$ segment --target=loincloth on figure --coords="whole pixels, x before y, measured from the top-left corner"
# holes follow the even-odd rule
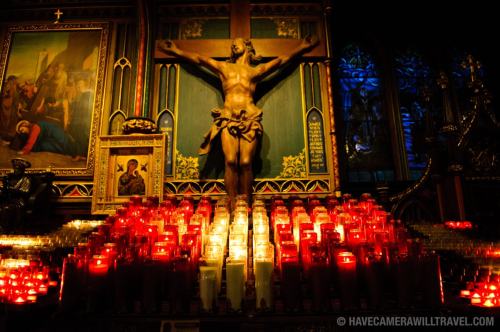
[[[211,127],[207,134],[206,134],[198,152],[202,155],[209,153],[211,147],[211,143],[220,132],[221,132],[225,127],[232,136],[239,137],[251,142],[263,134],[263,127],[261,122],[262,118],[262,113],[261,111],[251,117],[247,117],[247,113],[246,110],[237,110],[239,111],[215,108],[211,110],[211,114],[214,119]]]

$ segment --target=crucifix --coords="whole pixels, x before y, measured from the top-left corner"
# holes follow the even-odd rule
[[[54,14],[56,16],[56,20],[54,21],[54,25],[55,24],[59,23],[60,19],[63,14],[63,12],[58,8]]]
[[[308,53],[313,56],[324,56],[324,47],[316,37],[309,36],[302,40],[292,39],[262,39],[250,40],[250,6],[247,0],[233,0],[231,4],[230,33],[232,40],[192,40],[158,41],[155,53],[155,59],[173,56],[209,69],[219,77],[222,83],[224,98],[224,108],[212,110],[214,121],[210,130],[205,137],[199,152],[204,155],[209,152],[212,141],[216,136],[220,135],[225,164],[224,180],[226,191],[230,197],[233,205],[237,195],[244,195],[248,201],[252,193],[251,186],[253,180],[252,163],[258,140],[262,134],[263,128],[261,123],[262,111],[254,104],[253,97],[257,83],[273,72],[293,59]],[[261,56],[272,59],[268,62],[252,65],[259,61]],[[229,61],[218,61],[213,58],[229,57]]]

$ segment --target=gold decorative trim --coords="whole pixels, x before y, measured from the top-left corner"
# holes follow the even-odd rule
[[[180,33],[181,39],[191,39],[198,38],[202,37],[203,33],[203,25],[206,20],[200,19],[191,19],[181,22],[180,27]]]
[[[132,65],[130,61],[127,57],[123,56],[116,60],[113,67],[114,69],[118,67],[120,67],[123,71],[125,67],[128,67],[130,70],[132,67]]]
[[[310,180],[299,179],[277,180],[258,179],[253,182],[253,188],[254,194],[265,195],[287,194],[296,195],[320,194],[325,195],[333,193],[331,186],[331,180],[325,177],[320,179]],[[201,180],[193,181],[173,180],[164,183],[164,195],[170,194],[181,195],[187,194],[198,195],[207,194],[211,196],[218,196],[226,194],[224,186],[223,180]]]
[[[463,171],[464,168],[463,165],[459,164],[452,164],[448,166],[448,171],[453,172],[459,172]]]
[[[389,197],[389,202],[394,203],[391,209],[391,213],[394,214],[394,213],[403,201],[403,199],[407,197],[416,191],[423,186],[430,177],[433,164],[432,158],[429,158],[424,172],[421,177],[410,186],[406,189],[399,193],[393,196]]]
[[[280,174],[277,178],[286,178],[284,179],[293,178],[305,178],[307,175],[306,167],[305,148],[297,155],[295,156],[292,155],[283,157],[282,166],[283,166],[282,170]]]
[[[292,181],[286,181],[282,186],[282,191],[285,192],[306,192],[306,188],[305,183],[299,181],[295,181],[291,180]]]
[[[297,18],[288,18],[283,17],[279,18],[275,18],[271,20],[276,24],[276,31],[278,36],[280,37],[287,38],[298,39],[299,22]]]
[[[59,202],[67,202],[71,201],[86,202],[90,202],[93,194],[93,182],[85,181],[54,181],[51,188],[53,199]]]
[[[449,133],[456,132],[458,129],[456,125],[452,124],[448,124],[446,125],[445,125],[441,128],[441,132],[444,133]]]
[[[255,194],[264,195],[289,194],[309,194],[313,193],[324,194],[328,194],[332,192],[330,188],[330,179],[324,178],[315,180],[267,180],[263,179],[259,180],[255,180],[253,186]],[[163,182],[163,191],[164,195],[171,194],[179,195],[190,194],[198,195],[205,194],[216,196],[225,195],[224,180],[174,181]],[[62,201],[69,200],[87,200],[91,199],[93,192],[93,182],[55,182],[53,185],[53,190],[56,195],[57,199]],[[76,192],[82,195],[75,195]]]
[[[339,166],[337,145],[336,130],[336,125],[334,115],[335,110],[334,108],[332,87],[333,85],[331,79],[332,76],[331,71],[331,61],[327,60],[324,65],[326,70],[325,78],[326,82],[327,96],[326,100],[328,113],[330,142],[332,166],[330,174],[333,178],[333,186],[335,191],[340,191],[340,175]],[[326,138],[325,141],[326,144]]]
[[[175,153],[176,157],[175,166],[176,164],[175,171],[175,178],[181,180],[195,180],[200,178],[199,170],[199,161],[198,157],[189,157],[183,156],[176,148]]]
[[[145,135],[135,134],[137,135],[121,135],[103,136],[99,137],[97,149],[99,152],[96,164],[96,173],[94,178],[94,182],[92,200],[92,214],[107,214],[112,213],[120,206],[129,199],[129,196],[119,196],[115,186],[117,182],[116,174],[112,170],[116,169],[118,159],[124,156],[128,158],[137,156],[143,158],[149,165],[145,178],[145,196],[157,196],[162,200],[164,190],[163,189],[164,156],[165,144],[165,135],[161,134]],[[140,150],[144,150],[145,152],[134,151],[135,149]],[[130,148],[130,152],[126,151]]]
[[[474,148],[468,148],[467,151],[470,158],[471,163],[475,171],[479,173],[484,173],[488,172],[493,171],[497,168],[499,161],[500,154],[495,152],[493,147],[489,147],[483,148],[476,147]]]
[[[316,15],[322,15],[323,11],[322,7],[320,3],[306,2],[300,3],[292,3],[288,4],[284,3],[264,3],[250,4],[250,11],[252,17],[266,16],[290,16],[294,15],[298,16],[307,14],[311,16]]]
[[[494,114],[490,113],[487,106],[491,103],[491,96],[488,90],[484,86],[480,79],[476,79],[475,81],[471,82],[469,87],[473,90],[474,95],[471,99],[473,106],[471,111],[463,117],[463,118],[460,122],[460,127],[463,128],[460,134],[457,145],[459,148],[466,145],[469,134],[476,124],[479,118],[480,112],[485,112],[489,114],[494,126],[497,125],[497,121],[493,119],[495,118]]]
[[[134,117],[129,118],[122,124],[123,134],[152,134],[157,132],[157,127],[156,123],[152,120],[148,118]]]
[[[190,3],[182,4],[168,4],[168,1],[165,1],[158,5],[158,13],[159,17],[168,20],[172,20],[173,18],[186,17],[229,17],[230,13],[230,4],[226,3],[194,4]]]

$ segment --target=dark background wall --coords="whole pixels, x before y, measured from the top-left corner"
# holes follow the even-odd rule
[[[500,40],[497,36],[497,31],[498,12],[495,8],[495,2],[484,0],[459,2],[446,0],[442,1],[421,0],[417,1],[334,1],[332,27],[335,48],[349,41],[357,39],[375,41],[385,48],[415,46],[433,52],[436,61],[443,61],[442,57],[455,48],[465,48],[480,55],[481,59],[488,71],[488,82],[492,89],[498,91],[498,77],[500,73],[499,58],[500,52],[497,46]]]

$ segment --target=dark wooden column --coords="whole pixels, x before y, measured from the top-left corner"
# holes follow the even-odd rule
[[[245,38],[250,38],[250,32],[251,34],[250,25],[250,5],[248,0],[232,0],[230,10],[230,35],[231,39],[238,38],[238,37]]]

